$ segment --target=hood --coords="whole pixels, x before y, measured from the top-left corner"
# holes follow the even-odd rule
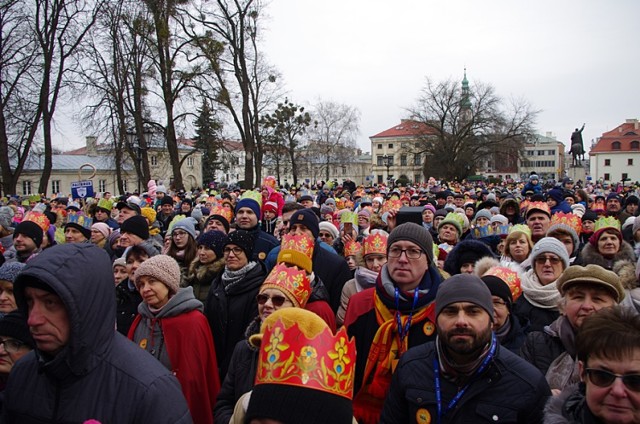
[[[194,297],[193,287],[187,287],[183,288],[180,288],[176,294],[170,298],[167,304],[158,312],[154,315],[150,310],[148,305],[142,301],[138,306],[138,311],[143,317],[152,318],[162,318],[173,317],[194,310],[198,310],[203,313],[203,304]]]
[[[19,309],[26,314],[27,308],[24,292],[27,285],[32,281],[38,280],[47,284],[56,292],[66,307],[70,323],[70,339],[68,345],[51,360],[45,364],[45,371],[50,370],[59,378],[63,378],[70,373],[77,376],[87,374],[101,361],[103,356],[110,350],[115,334],[116,310],[114,306],[116,302],[111,262],[107,252],[92,244],[74,243],[54,246],[44,251],[29,261],[14,283],[14,292]],[[43,356],[36,348],[38,356]]]

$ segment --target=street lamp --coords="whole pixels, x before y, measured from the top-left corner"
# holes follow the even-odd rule
[[[393,162],[393,156],[390,156],[385,154],[382,159],[383,159],[383,163],[386,168],[387,174],[387,182],[389,185],[390,180],[391,180],[389,172],[391,166]]]

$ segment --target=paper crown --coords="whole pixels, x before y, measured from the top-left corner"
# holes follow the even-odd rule
[[[284,262],[290,265],[295,265],[310,273],[312,272],[312,260],[315,244],[314,240],[306,234],[285,234],[282,238],[280,251],[278,255],[277,262]]]
[[[540,211],[546,214],[550,217],[551,217],[551,212],[549,207],[547,203],[545,202],[538,201],[536,202],[530,202],[528,206],[526,211],[526,215],[527,215],[533,211],[536,210]]]
[[[24,215],[23,221],[30,221],[35,223],[45,232],[49,230],[50,223],[47,217],[42,213],[30,211]]]
[[[383,212],[385,212],[396,209],[400,209],[403,205],[402,201],[399,199],[395,198],[385,201],[382,208]]]
[[[531,230],[527,225],[523,224],[516,224],[510,228],[509,233],[510,234],[514,232],[519,232],[523,233],[527,235],[527,237],[531,238]]]
[[[521,213],[525,212],[529,206],[531,202],[528,200],[522,200],[519,206]]]
[[[582,222],[580,218],[576,214],[570,213],[558,212],[551,217],[550,228],[555,225],[565,225],[569,227],[575,231],[576,235],[580,235],[582,228]]]
[[[340,210],[345,208],[345,203],[344,199],[340,198],[339,198],[337,199],[336,200],[336,207],[339,211]]]
[[[362,251],[362,245],[358,242],[354,240],[351,240],[344,244],[344,257],[352,256],[356,255]]]
[[[620,221],[614,217],[601,217],[595,222],[594,233],[602,229],[611,228],[615,229],[620,231],[621,227]]]
[[[240,200],[245,199],[251,199],[257,202],[260,207],[262,207],[262,203],[263,199],[262,198],[262,194],[257,191],[249,190],[245,192],[244,192],[240,199]]]
[[[98,208],[106,210],[110,212],[112,210],[113,206],[113,201],[112,203],[109,199],[105,199],[103,198],[98,201],[97,206]]]
[[[280,263],[275,266],[269,274],[263,283],[260,290],[268,288],[274,288],[283,292],[292,302],[296,307],[303,308],[305,307],[311,293],[310,282],[305,271],[301,270],[294,266],[288,266],[284,263]]]
[[[276,178],[273,176],[266,176],[263,181],[263,186],[267,186],[272,188],[275,189],[276,187]]]
[[[230,223],[232,221],[233,217],[233,210],[228,208],[223,207],[223,206],[216,205],[211,208],[210,215],[208,216],[217,215],[221,216],[224,218]]]
[[[376,233],[377,234],[370,235],[364,238],[362,245],[362,253],[364,257],[370,254],[378,254],[386,256],[387,250],[387,241],[388,237],[384,234]]]
[[[67,223],[72,223],[77,224],[86,229],[90,230],[93,223],[93,219],[79,213],[70,213],[67,217]]]
[[[345,223],[351,223],[355,226],[359,225],[358,224],[357,213],[349,211],[344,211],[340,216],[340,222],[344,224]]]
[[[604,201],[603,199],[599,199],[595,201],[591,207],[592,210],[595,211],[604,211],[606,210],[606,206]]]
[[[514,303],[522,293],[521,286],[521,281],[519,276],[517,272],[511,268],[500,266],[489,268],[489,270],[483,275],[491,275],[496,277],[500,279],[506,283],[509,287]]]
[[[488,237],[493,235],[494,234],[492,226],[488,225],[478,226],[474,228],[472,233],[474,238],[478,239]]]
[[[305,310],[294,308],[286,308],[275,312],[265,321],[260,350],[255,385],[270,384],[283,385],[315,390],[352,400],[354,384],[356,351],[354,338],[350,340],[344,327],[334,335],[322,319]],[[299,316],[297,320],[284,320],[283,314],[291,313],[292,310]]]
[[[492,226],[493,231],[493,235],[499,236],[504,238],[508,235],[513,225],[509,224],[502,224],[500,225],[496,225]]]

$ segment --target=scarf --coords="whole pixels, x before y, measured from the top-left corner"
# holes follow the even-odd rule
[[[457,364],[448,359],[446,352],[446,348],[442,344],[442,339],[438,336],[436,340],[436,349],[440,368],[444,375],[459,387],[463,387],[474,374],[475,372],[480,366],[489,352],[491,345],[491,341],[484,346],[477,359],[467,364]]]
[[[245,278],[249,271],[251,271],[258,263],[253,261],[238,270],[234,271],[230,270],[226,267],[221,277],[221,281],[223,285],[226,294],[228,294],[233,287],[235,285]]]
[[[562,297],[556,286],[555,281],[543,286],[539,281],[533,269],[530,269],[521,280],[521,287],[524,297],[534,306],[543,309],[552,309],[557,310],[557,307]]]
[[[495,334],[498,340],[502,343],[503,341],[509,333],[511,329],[511,317],[508,317],[502,327],[495,331]]]
[[[370,270],[364,267],[357,267],[354,276],[355,280],[357,293],[361,291],[368,288],[374,287],[377,281],[378,273]]]
[[[435,308],[434,299],[441,280],[437,269],[431,266],[426,273],[418,287],[418,296],[414,306],[414,297],[413,292],[399,292],[398,307],[396,307],[395,286],[388,273],[387,265],[384,265],[377,279],[374,297],[374,309],[379,327],[374,337],[368,356],[364,374],[363,385],[354,400],[354,416],[360,424],[379,423],[382,407],[390,386],[392,375],[402,354],[408,349],[408,332],[401,338],[400,329],[406,329],[410,321],[410,328],[420,328],[425,321],[431,321],[435,327]],[[398,314],[400,321],[400,327],[398,323]]]

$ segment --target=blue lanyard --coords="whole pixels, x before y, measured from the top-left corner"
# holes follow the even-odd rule
[[[470,386],[471,381],[457,393],[455,397],[450,401],[445,410],[442,409],[441,381],[440,378],[440,370],[437,353],[433,361],[433,365],[434,369],[436,397],[438,417],[438,424],[440,424],[443,416],[447,414],[452,409],[453,409],[460,400]],[[487,355],[473,376],[479,375],[483,372],[494,357],[497,347],[496,338],[494,333],[492,333],[491,345]]]
[[[400,308],[399,303],[399,290],[396,286],[395,291],[395,303],[396,309],[395,316],[397,323],[398,333],[400,340],[401,346],[404,339],[408,334],[411,325],[413,313],[416,308],[419,296],[419,289],[417,286],[414,291],[413,302],[407,321],[404,327],[402,325]]]

